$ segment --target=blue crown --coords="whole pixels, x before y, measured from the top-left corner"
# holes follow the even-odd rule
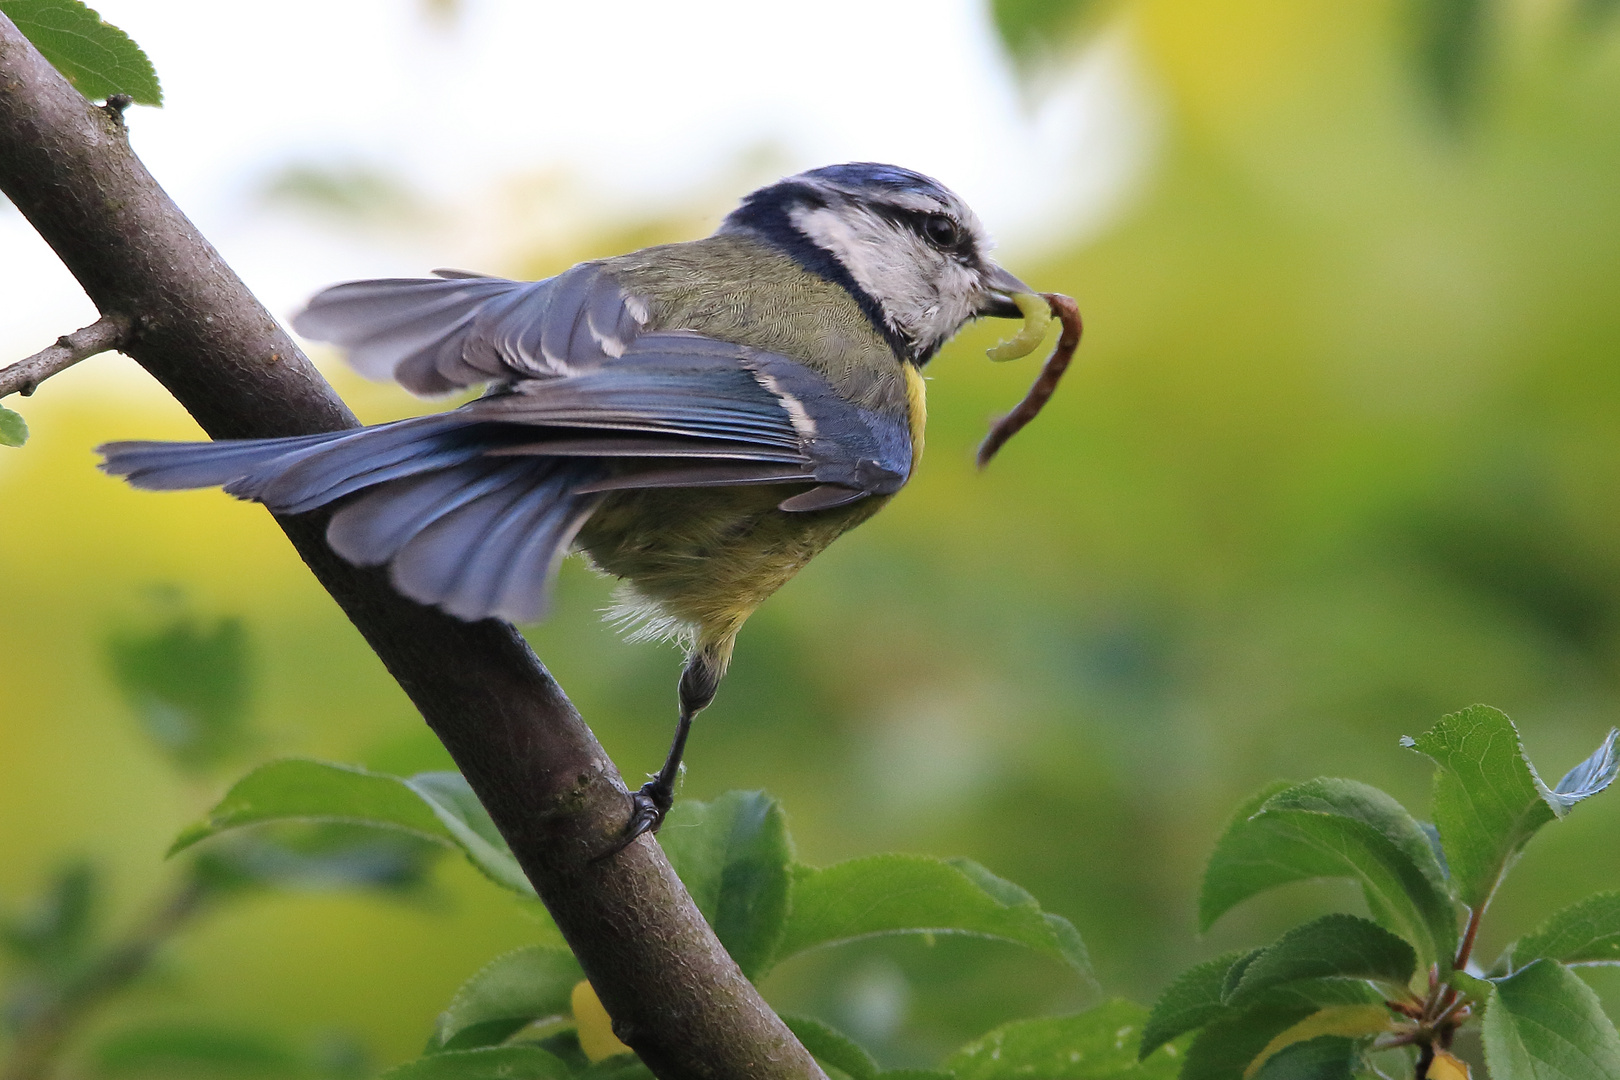
[[[895,191],[907,191],[939,195],[949,194],[938,181],[923,174],[895,165],[870,162],[853,162],[822,167],[803,173],[806,177],[823,179],[845,188],[872,188]]]

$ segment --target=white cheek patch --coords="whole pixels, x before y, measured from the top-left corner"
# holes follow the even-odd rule
[[[974,313],[981,290],[977,272],[934,248],[914,232],[854,206],[841,208],[800,208],[790,213],[793,224],[816,244],[833,254],[861,287],[879,303],[890,326],[925,350],[931,350],[953,335]]]
[[[871,223],[866,214],[841,214],[827,207],[811,208],[800,206],[790,211],[790,221],[815,244],[832,254],[851,274],[862,288],[880,300],[884,297],[873,278],[881,278],[881,247],[871,234]]]
[[[861,288],[878,302],[889,325],[927,352],[937,347],[974,316],[982,290],[978,273],[955,258],[939,251],[910,229],[873,214],[864,208],[847,204],[841,207],[799,207],[789,212],[792,224],[815,244],[833,255]],[[981,227],[965,212],[966,224],[977,236]],[[933,202],[926,202],[917,209],[935,209]]]
[[[936,287],[929,274],[943,258],[911,230],[898,227],[856,207],[846,207],[841,211],[825,207],[812,209],[801,207],[791,211],[790,220],[807,237],[834,256],[849,271],[855,282],[878,302],[892,328],[916,337],[921,328],[918,324],[926,306],[937,301]]]

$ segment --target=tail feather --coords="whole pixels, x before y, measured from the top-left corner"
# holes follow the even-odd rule
[[[103,469],[143,488],[165,491],[219,485],[238,497],[260,501],[278,513],[303,513],[360,491],[359,496],[338,509],[328,526],[328,542],[339,555],[358,565],[390,564],[390,576],[399,592],[467,620],[497,617],[530,622],[544,613],[560,559],[602,496],[576,490],[603,475],[604,465],[590,458],[486,457],[486,451],[510,441],[483,424],[443,414],[355,430],[281,439],[183,443],[122,442],[103,445]]]
[[[111,442],[96,448],[105,458],[99,468],[112,475],[123,476],[134,487],[147,490],[179,490],[228,485],[268,462],[294,451],[332,441],[333,433],[290,438],[188,443],[141,441]]]
[[[463,419],[438,414],[345,432],[328,442],[294,450],[286,455],[266,462],[224,488],[230,495],[259,501],[280,513],[302,513],[326,504],[341,496],[382,481],[476,458],[486,448]]]
[[[493,461],[478,461],[381,485],[336,511],[328,528],[328,541],[341,556],[359,565],[378,565],[394,558],[406,542],[443,517],[454,512],[470,502],[500,489],[510,480],[510,473]]]
[[[468,620],[496,615],[517,621],[532,621],[542,615],[557,564],[595,500],[572,495],[573,488],[593,471],[589,462],[536,459],[503,464],[475,498],[456,497],[454,506],[414,533],[391,560],[391,580],[402,593]],[[370,498],[387,499],[386,486]]]

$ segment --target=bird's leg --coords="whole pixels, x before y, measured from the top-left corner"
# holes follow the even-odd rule
[[[675,785],[692,722],[696,714],[711,703],[718,688],[721,666],[707,650],[698,650],[688,659],[679,682],[679,719],[670,751],[661,769],[632,796],[632,815],[618,850],[645,832],[656,833],[673,802]]]

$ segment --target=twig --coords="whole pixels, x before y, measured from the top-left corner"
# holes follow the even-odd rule
[[[1419,1054],[1414,1071],[1414,1080],[1427,1080],[1428,1072],[1433,1062],[1435,1055],[1435,1047],[1432,1041],[1419,1043]]]
[[[630,798],[619,773],[562,691],[512,626],[492,620],[469,624],[401,597],[378,568],[359,568],[340,559],[325,542],[326,517],[320,512],[276,519],[299,553],[413,701],[484,804],[575,953],[615,1024],[615,1031],[662,1080],[801,1080],[825,1075],[728,956],[651,838],[640,838],[612,860],[590,863],[622,831],[630,815]],[[214,438],[281,436],[350,429],[358,422],[285,333],[157,184],[128,146],[121,120],[85,101],[0,13],[0,189],[42,235],[101,310],[137,314],[142,332],[124,350],[154,376]]]
[[[30,1016],[14,1038],[9,1055],[0,1072],[0,1080],[40,1080],[51,1075],[59,1049],[98,1005],[144,975],[157,951],[197,914],[207,889],[195,875],[188,874],[178,888],[144,923],[106,951],[60,990],[54,1000]]]
[[[1424,1037],[1424,1033],[1416,1029],[1412,1029],[1382,1034],[1376,1037],[1373,1044],[1374,1050],[1386,1050],[1415,1044],[1419,1040]]]
[[[23,360],[0,370],[0,399],[14,393],[29,397],[44,380],[93,355],[122,347],[128,340],[132,323],[128,317],[118,314],[106,314],[90,325],[58,338],[54,344]]]
[[[983,469],[1003,445],[1036,417],[1053,395],[1062,376],[1069,365],[1081,338],[1083,326],[1076,302],[1070,297],[1059,294],[1041,294],[1048,302],[1054,315],[1060,319],[1062,330],[1058,342],[1027,394],[1014,409],[995,423],[977,451],[977,466]]]
[[[1471,912],[1465,932],[1452,965],[1454,970],[1464,970],[1469,962],[1484,912],[1488,903],[1488,899],[1480,902]]]

